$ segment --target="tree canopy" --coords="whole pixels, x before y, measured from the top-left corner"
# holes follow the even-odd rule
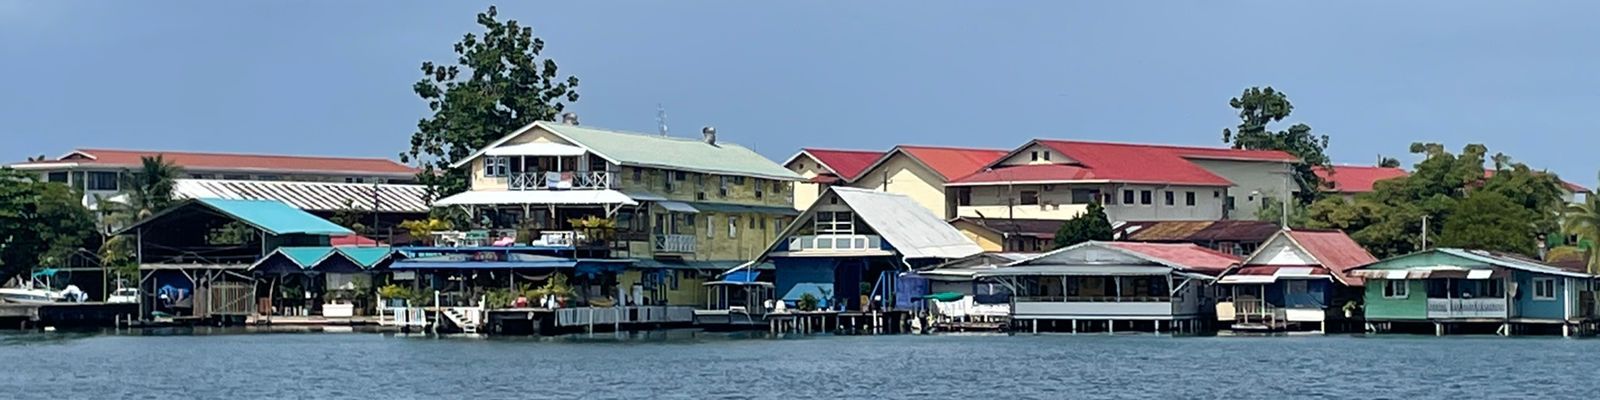
[[[1562,232],[1568,235],[1576,236],[1579,241],[1579,246],[1585,253],[1588,269],[1591,273],[1600,272],[1600,248],[1596,248],[1596,244],[1600,244],[1600,197],[1593,193],[1589,193],[1583,202],[1568,205],[1563,211]]]
[[[578,101],[578,80],[575,76],[560,77],[554,60],[539,57],[546,43],[516,20],[499,21],[495,6],[477,15],[477,22],[485,32],[467,34],[452,48],[457,55],[456,64],[442,65],[429,61],[422,63],[423,78],[413,85],[414,92],[426,102],[432,115],[419,121],[410,141],[410,149],[400,155],[402,162],[417,162],[422,169],[417,178],[436,196],[455,194],[467,189],[468,173],[465,169],[449,167],[498,138],[532,122],[552,119],[566,107],[565,103]]]
[[[1062,248],[1089,241],[1108,241],[1113,239],[1113,231],[1103,207],[1096,203],[1091,202],[1085,212],[1063,223],[1054,238],[1055,248]]]
[[[67,257],[95,235],[94,219],[88,209],[82,205],[79,197],[65,185],[41,182],[36,175],[20,173],[5,167],[0,170],[0,283],[41,266],[59,266]]]
[[[1423,157],[1409,176],[1376,182],[1373,192],[1360,194],[1351,199],[1334,196],[1317,201],[1308,208],[1309,227],[1343,229],[1376,256],[1385,257],[1407,254],[1421,249],[1423,220],[1428,219],[1428,232],[1440,245],[1506,251],[1535,257],[1538,236],[1556,231],[1564,202],[1560,180],[1556,175],[1542,171],[1535,171],[1502,155],[1494,156],[1498,169],[1485,169],[1487,147],[1477,144],[1466,145],[1460,154],[1452,154],[1438,143],[1415,143],[1410,151]],[[1466,215],[1492,213],[1496,215]]]
[[[1265,150],[1282,150],[1303,160],[1294,167],[1297,181],[1300,187],[1299,198],[1302,203],[1309,203],[1320,197],[1323,182],[1315,173],[1317,169],[1329,166],[1330,160],[1326,153],[1330,138],[1326,135],[1314,135],[1309,125],[1302,123],[1292,125],[1287,130],[1275,131],[1269,129],[1269,123],[1281,121],[1291,115],[1294,107],[1285,94],[1270,87],[1254,87],[1245,89],[1241,95],[1230,100],[1228,105],[1238,111],[1240,122],[1235,128],[1223,130],[1223,142],[1232,144],[1234,149]]]

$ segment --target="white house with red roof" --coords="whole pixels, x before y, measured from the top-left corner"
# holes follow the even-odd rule
[[[1013,292],[1012,321],[1022,329],[1064,331],[1112,331],[1123,330],[1193,332],[1202,329],[1213,302],[1209,284],[1219,274],[1237,264],[1240,258],[1188,243],[1086,242],[1029,258],[990,270],[976,272],[976,277],[997,280]]]
[[[1362,301],[1364,280],[1350,272],[1355,268],[1377,262],[1376,258],[1342,231],[1286,230],[1276,234],[1240,265],[1223,273],[1217,280],[1220,298],[1217,307],[1218,320],[1236,330],[1282,331],[1287,330],[1328,332],[1330,322],[1339,330],[1359,329],[1359,317],[1353,308],[1348,310],[1345,305]]]
[[[956,215],[964,218],[1066,220],[1083,213],[1091,201],[1103,204],[1111,221],[1254,219],[1264,203],[1277,201],[1299,189],[1291,181],[1292,166],[1300,161],[1286,152],[1197,147],[1038,139],[1021,146],[972,174],[949,182],[954,189]]]

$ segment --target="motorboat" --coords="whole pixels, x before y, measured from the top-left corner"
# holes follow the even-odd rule
[[[30,285],[21,287],[0,288],[0,300],[9,303],[34,304],[41,304],[59,302],[63,300],[64,298],[61,292],[47,289],[34,288]]]
[[[119,288],[109,295],[106,300],[107,303],[139,303],[139,291],[135,288]]]

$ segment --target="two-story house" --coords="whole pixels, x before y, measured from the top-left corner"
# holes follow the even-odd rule
[[[806,181],[795,183],[793,205],[802,211],[816,201],[819,196],[832,186],[847,186],[885,154],[880,151],[848,150],[805,148],[784,162],[783,166],[800,175]]]
[[[537,237],[539,232],[593,230],[594,226],[574,226],[579,219],[595,217],[614,225],[614,231],[590,233],[588,239],[604,239],[612,257],[637,260],[630,271],[619,278],[624,288],[634,283],[629,280],[652,280],[651,285],[667,285],[664,301],[675,304],[699,304],[703,294],[699,284],[713,273],[757,257],[798,212],[793,206],[792,185],[803,178],[751,150],[735,144],[719,141],[713,128],[704,128],[701,140],[599,129],[570,123],[540,121],[511,132],[453,165],[471,170],[470,190],[435,201],[435,207],[458,206],[471,210],[476,221],[489,221],[487,228],[517,229]],[[638,274],[639,270],[674,270],[677,274]]]
[[[814,186],[801,185],[798,190],[814,190],[820,194],[828,186],[841,186],[883,191],[908,196],[935,215],[945,219],[956,217],[952,201],[952,191],[947,190],[947,183],[971,174],[1005,154],[1006,150],[912,145],[901,145],[879,155],[862,167],[865,157],[876,152],[805,149],[785,163],[785,167],[803,176],[809,176]],[[797,197],[795,206],[801,208],[809,206],[816,196]]]

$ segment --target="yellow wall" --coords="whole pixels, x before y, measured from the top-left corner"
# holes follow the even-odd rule
[[[708,273],[686,270],[674,270],[670,272],[677,277],[677,284],[675,290],[670,282],[672,278],[668,278],[661,292],[665,296],[666,305],[689,306],[703,306],[706,298],[706,291],[703,284],[707,281]],[[644,270],[628,269],[618,276],[618,287],[625,288],[631,296],[633,285],[643,283]],[[647,288],[646,297],[651,296]],[[614,297],[614,293],[608,295]],[[654,305],[662,305],[658,303]]]
[[[993,231],[978,226],[970,221],[960,220],[952,224],[956,229],[975,243],[986,252],[998,252],[1004,250],[1002,243],[1003,239],[1001,235]]]
[[[814,203],[824,189],[820,184],[808,182],[798,182],[794,184],[792,205],[798,210],[804,210]],[[808,180],[827,171],[815,160],[807,156],[800,156],[791,161],[786,167]]]
[[[924,167],[904,154],[898,152],[875,168],[866,172],[856,181],[849,185],[853,187],[877,190],[906,195],[938,216],[947,219],[954,216],[949,212],[943,178],[936,173]]]

